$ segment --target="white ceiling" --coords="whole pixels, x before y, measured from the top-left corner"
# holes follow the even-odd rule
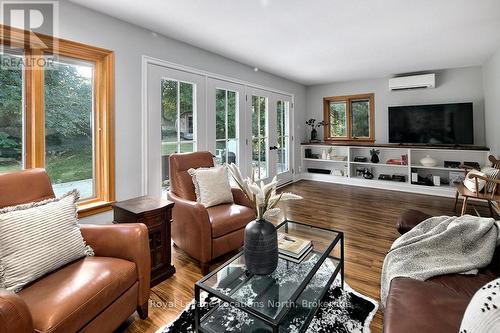
[[[500,0],[228,0],[71,0],[71,1],[146,28],[158,33],[177,39],[274,74],[308,85],[338,81],[383,77],[401,73],[480,65],[500,46]]]

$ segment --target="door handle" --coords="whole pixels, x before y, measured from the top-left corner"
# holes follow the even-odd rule
[[[276,150],[279,148],[276,146],[273,146],[269,147],[269,150]]]

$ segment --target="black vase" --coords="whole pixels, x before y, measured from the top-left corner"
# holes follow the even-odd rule
[[[311,141],[317,141],[317,131],[314,127],[311,131]]]
[[[244,237],[244,254],[247,270],[251,273],[259,275],[266,275],[271,273],[276,269],[278,262],[278,251],[277,232],[273,224],[265,220],[262,219],[258,220],[254,220],[246,225]]]
[[[371,158],[371,162],[374,163],[379,163],[380,159],[379,161],[379,158],[377,154],[372,154]]]

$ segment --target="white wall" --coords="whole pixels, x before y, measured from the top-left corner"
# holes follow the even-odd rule
[[[160,36],[156,37],[149,31],[103,14],[98,13],[71,3],[60,1],[59,35],[63,38],[112,50],[115,52],[115,128],[116,200],[123,200],[141,195],[141,56],[146,55],[253,83],[291,93],[295,95],[295,125],[301,127],[305,120],[305,87],[291,81],[263,72],[254,72],[252,67],[234,61],[172,39]],[[109,222],[113,219],[111,212],[82,219],[84,223],[98,223]],[[303,130],[299,129],[297,137],[298,143],[302,138]],[[299,157],[300,146],[296,145],[296,153]],[[296,166],[300,162],[297,157]]]
[[[493,154],[500,158],[500,49],[498,49],[496,53],[483,65],[484,89],[485,107],[486,131],[486,144],[490,147]]]
[[[403,105],[426,104],[461,102],[473,102],[474,114],[474,125],[475,131],[474,140],[476,145],[485,145],[485,129],[482,67],[467,67],[469,68],[450,69],[437,71],[436,88],[398,91],[391,92],[388,87],[388,78],[344,82],[313,86],[307,88],[307,118],[323,119],[323,97],[368,93],[375,93],[375,137],[377,143],[388,143],[388,106]]]

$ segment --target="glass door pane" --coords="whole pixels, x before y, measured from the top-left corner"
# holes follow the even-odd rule
[[[147,64],[147,79],[146,86],[147,90],[146,109],[143,115],[143,130],[142,187],[142,194],[159,197],[167,194],[170,185],[169,178],[169,157],[175,153],[184,153],[207,149],[206,144],[206,134],[205,129],[207,120],[205,107],[206,103],[205,93],[206,89],[206,80],[204,76],[191,73],[155,64]]]
[[[277,175],[290,171],[289,160],[289,149],[290,145],[289,124],[289,116],[290,102],[286,101],[278,100],[277,103],[277,156]]]
[[[255,179],[263,179],[268,177],[268,162],[269,158],[268,149],[268,99],[267,97],[253,95],[251,96],[252,128],[252,166]]]
[[[330,102],[329,108],[330,114],[330,119],[329,123],[330,129],[330,137],[347,137],[347,121],[346,123],[347,116],[346,111],[347,113],[347,106],[345,101],[338,101],[334,102]]]
[[[45,142],[45,167],[52,182],[55,194],[60,195],[77,188],[80,192],[80,199],[87,199],[95,196],[94,171],[93,135],[94,131],[93,92],[93,82],[94,64],[61,57],[59,61],[44,70]]]
[[[357,138],[366,137],[370,137],[370,120],[369,118],[370,114],[369,110],[370,110],[369,100],[367,99],[365,100],[355,100],[351,101],[351,121],[352,137],[359,137]]]
[[[185,82],[173,79],[163,78],[161,81],[161,153],[162,175],[162,187],[165,191],[169,185],[169,173],[168,164],[170,155],[175,153],[194,152],[196,142],[195,137],[194,104],[195,86],[193,83]]]
[[[178,97],[179,101],[178,122],[178,126],[180,149],[181,152],[193,152],[194,136],[194,121],[193,123],[194,112],[193,99],[194,85],[190,83],[184,82],[179,83],[180,88]]]
[[[0,53],[0,59],[1,63],[0,70],[0,85],[1,89],[0,98],[0,173],[24,168],[23,167],[23,79],[22,54]]]
[[[168,161],[169,156],[177,152],[177,141],[178,136],[177,125],[178,96],[179,86],[179,82],[175,80],[162,79],[161,84],[161,163],[162,167],[161,184],[165,191],[168,187],[168,180],[169,176]]]
[[[217,164],[221,165],[225,163],[233,163],[238,164],[238,139],[237,135],[238,111],[238,92],[222,89],[216,89],[215,109],[216,111],[216,125],[215,123],[216,137],[215,160]]]

